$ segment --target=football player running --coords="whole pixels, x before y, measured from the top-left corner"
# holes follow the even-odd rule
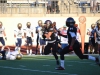
[[[57,67],[58,65],[59,67],[59,62],[57,54],[57,48],[58,50],[57,46],[58,47],[57,43],[58,44],[56,41],[56,36],[55,35],[54,28],[52,26],[52,22],[50,20],[46,20],[45,22],[46,26],[45,30],[43,34],[43,36],[47,42],[47,46],[46,44],[44,51],[44,54],[47,55],[50,53],[51,53],[51,49],[52,49],[52,53],[56,60]]]
[[[26,29],[23,30],[25,30],[24,35],[27,48],[27,53],[28,55],[32,55],[32,42],[34,41],[33,34],[33,30],[31,26],[31,23],[29,22],[27,22],[26,25],[27,26]]]
[[[6,37],[5,27],[3,27],[3,23],[0,21],[0,42],[2,43],[3,46],[2,46],[1,51],[3,51],[5,46],[5,40],[7,40],[7,37]],[[4,40],[5,37],[5,40]],[[4,38],[3,38],[4,37]]]
[[[76,32],[77,34],[77,28],[73,25],[75,24],[75,20],[71,17],[70,17],[68,18],[67,18],[66,22],[66,26],[68,26],[67,37],[68,37],[68,41],[69,45],[64,48],[61,52],[60,55],[60,60],[61,58],[60,62],[60,66],[54,69],[59,70],[65,70],[64,63],[64,54],[68,53],[72,51],[74,51],[77,56],[81,59],[87,59],[92,60],[98,62],[99,62],[100,65],[100,60],[96,57],[95,57],[88,55],[83,55],[83,54],[80,48],[80,45],[77,39],[75,38],[77,37]],[[65,35],[64,37],[66,37]],[[62,34],[62,36],[63,36],[63,35]]]
[[[17,27],[18,28],[14,30],[14,35],[15,43],[16,45],[15,50],[19,50],[19,52],[20,52],[22,41],[23,36],[24,38],[24,33],[22,28],[22,24],[20,23],[18,23]]]

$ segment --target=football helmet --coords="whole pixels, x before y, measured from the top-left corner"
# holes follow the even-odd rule
[[[66,21],[66,26],[71,27],[69,26],[74,26],[75,25],[75,21],[72,17],[68,17]]]
[[[19,22],[17,26],[19,30],[20,29],[22,28],[22,24],[20,23]]]
[[[39,20],[38,23],[40,25],[43,23],[42,20]]]
[[[23,57],[22,56],[21,54],[17,54],[16,59],[19,60]]]
[[[100,18],[97,22],[97,26],[100,27]]]
[[[46,20],[44,24],[49,25],[47,26],[52,25],[52,21],[50,20]]]
[[[97,22],[97,24],[100,24],[100,18]]]
[[[30,28],[31,24],[30,22],[27,22],[26,26],[27,24],[27,28]]]

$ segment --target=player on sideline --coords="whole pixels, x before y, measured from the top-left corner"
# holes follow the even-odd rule
[[[5,42],[6,39],[7,41],[6,33],[5,32],[5,28],[3,26],[2,22],[0,20],[0,42],[1,42],[3,46],[2,45],[1,51],[3,51],[5,46]],[[4,38],[5,36],[5,39],[5,40],[4,40],[3,36]]]
[[[22,28],[22,24],[20,23],[18,23],[17,27],[18,28],[14,30],[14,35],[15,43],[16,45],[15,50],[19,50],[19,52],[20,52],[22,41],[23,36],[24,38],[24,33]]]
[[[68,17],[70,18],[67,18],[66,22],[66,26],[68,26],[67,36],[68,34],[67,38],[68,36],[68,41],[69,45],[62,50],[60,54],[60,60],[61,58],[60,62],[60,66],[54,69],[59,70],[65,70],[64,63],[64,54],[68,53],[74,50],[75,54],[81,59],[87,59],[92,60],[98,62],[99,62],[100,65],[100,60],[98,58],[88,55],[83,55],[82,51],[81,51],[79,43],[76,38],[77,34],[76,36],[77,30],[75,26],[74,28],[75,21],[72,17]],[[60,33],[59,34],[60,36]],[[63,35],[62,34],[62,36],[63,36]]]
[[[28,55],[32,55],[32,43],[34,39],[33,34],[33,30],[31,26],[31,23],[29,22],[27,22],[26,25],[27,26],[25,30],[24,28],[25,32],[24,33],[25,41],[27,44],[27,53]]]

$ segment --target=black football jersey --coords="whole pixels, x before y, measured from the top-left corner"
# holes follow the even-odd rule
[[[76,38],[77,34],[77,28],[75,27],[69,27],[67,33],[68,40],[69,46],[72,40],[72,38],[73,34]]]
[[[53,28],[49,28],[48,31],[49,32],[53,32],[50,37],[52,39],[49,41],[53,41],[56,40],[56,35],[55,37],[54,29]]]

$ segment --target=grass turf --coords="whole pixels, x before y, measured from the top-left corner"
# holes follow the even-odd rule
[[[94,61],[88,60],[81,60],[76,56],[65,56],[65,70],[62,71],[61,69],[61,71],[57,70],[55,70],[56,64],[56,62],[53,56],[39,56],[36,55],[32,56],[22,56],[24,57],[20,60],[12,60],[14,61],[6,60],[0,60],[0,75],[100,75],[100,67],[97,65],[96,65]]]

